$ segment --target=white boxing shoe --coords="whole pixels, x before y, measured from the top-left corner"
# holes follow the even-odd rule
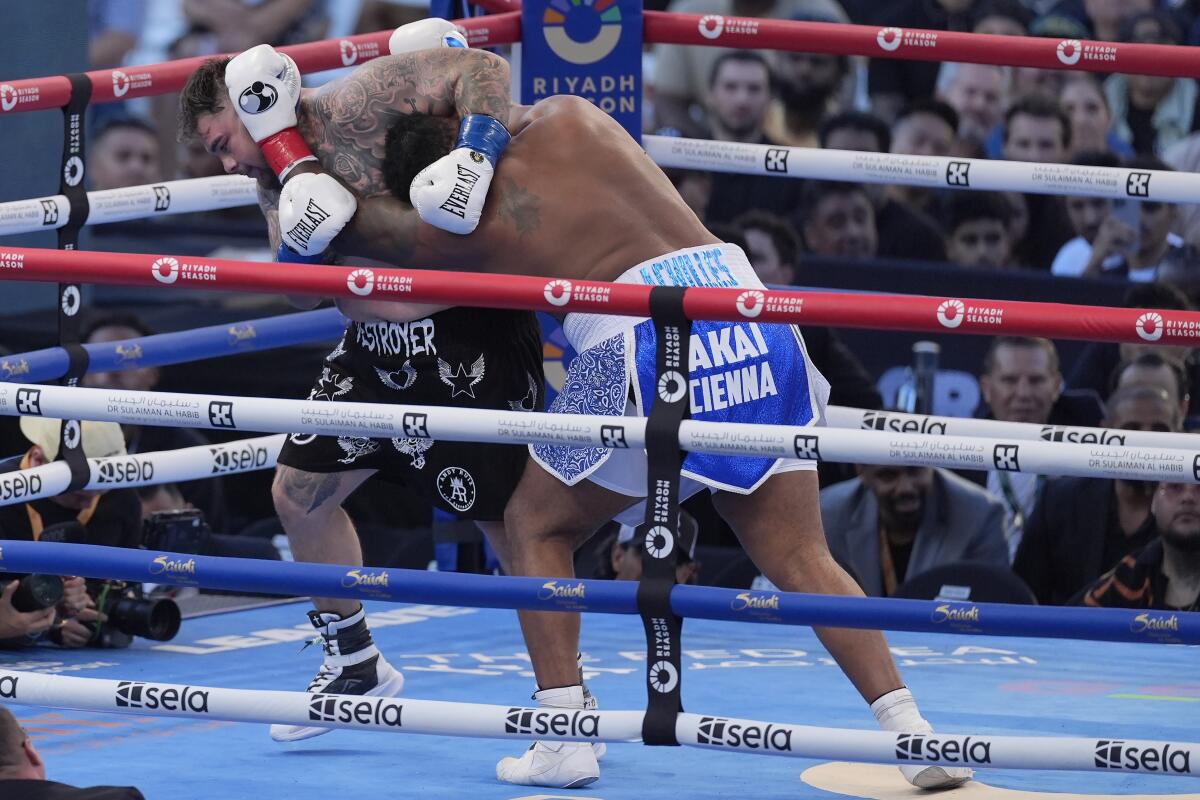
[[[577,788],[591,784],[599,779],[599,766],[594,744],[585,742],[547,742],[537,741],[519,757],[505,757],[496,766],[497,779],[507,783],[565,789]],[[585,709],[588,703],[582,684],[534,692],[533,698],[542,708]]]
[[[903,687],[884,695],[871,704],[871,709],[881,727],[887,732],[928,734],[933,732],[932,726],[921,716],[910,691]],[[907,781],[914,786],[928,790],[943,790],[957,787],[972,779],[974,771],[969,768],[960,768],[937,765],[903,765],[898,767]]]

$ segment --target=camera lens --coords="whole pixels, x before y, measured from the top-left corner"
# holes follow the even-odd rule
[[[138,598],[121,597],[111,604],[107,611],[108,623],[131,636],[137,636],[158,641],[167,641],[173,639],[178,632],[181,622],[181,615],[178,605],[170,599],[149,600]]]
[[[56,575],[38,574],[30,574],[21,578],[17,589],[12,598],[12,605],[20,612],[32,612],[55,606],[62,598],[64,589],[61,577]]]

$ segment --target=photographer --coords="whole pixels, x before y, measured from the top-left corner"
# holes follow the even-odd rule
[[[0,539],[62,541],[137,548],[141,537],[141,509],[136,493],[128,488],[105,491],[77,491],[20,504],[0,507]],[[83,647],[93,638],[93,624],[103,619],[82,578],[64,577],[61,600],[57,604],[57,618],[50,630],[50,639],[66,647]],[[30,469],[50,463],[59,457],[61,420],[41,417],[21,417],[19,428],[32,445],[23,455],[0,461],[0,473]],[[84,455],[90,459],[125,454],[123,435],[116,423],[82,422]],[[46,610],[32,613],[39,622],[23,634],[37,633]],[[9,614],[8,607],[19,614],[10,602],[0,604],[0,620]],[[15,593],[17,582],[13,581],[6,591]]]
[[[99,786],[87,788],[79,788],[47,780],[45,763],[28,735],[22,728],[9,709],[0,705],[0,797],[24,800],[144,800],[143,794],[134,787]]]
[[[55,608],[47,608],[31,612],[23,612],[16,609],[11,600],[18,587],[18,582],[13,580],[8,582],[0,593],[0,640],[24,637],[36,637],[50,628],[55,618]]]

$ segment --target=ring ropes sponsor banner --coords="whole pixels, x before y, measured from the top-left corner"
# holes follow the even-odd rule
[[[278,434],[211,445],[203,445],[166,451],[87,459],[89,476],[82,488],[88,490],[105,490],[120,487],[133,487],[199,480],[220,475],[246,472],[274,467],[285,437]],[[0,474],[0,507],[58,495],[68,490],[70,470],[64,461],[56,461],[39,467]]]
[[[643,712],[540,709],[456,702],[239,689],[48,675],[28,672],[0,671],[0,699],[21,704],[102,712],[487,738],[630,742],[640,741]],[[940,733],[922,734],[828,728],[682,713],[675,720],[680,744],[761,754],[844,761],[1026,769],[1132,772],[1190,777],[1200,776],[1200,743],[1107,738],[1027,737]]]
[[[566,0],[525,0],[522,10],[521,83],[521,102],[531,104],[556,94],[572,94],[588,100],[616,119],[635,139],[640,141],[642,126],[642,4],[636,0],[599,0],[583,3]]]
[[[516,444],[540,443],[586,447],[646,447],[646,419],[622,418],[623,432],[618,442],[612,434],[612,417],[421,406],[392,405],[59,387],[0,383],[0,416],[38,415],[110,421],[125,424],[207,428],[379,438],[410,438]],[[931,436],[914,433],[710,422],[683,420],[678,431],[682,450],[727,455],[797,458],[853,463],[922,465],[952,468],[1179,482],[1200,482],[1200,451],[1046,441],[958,436]]]

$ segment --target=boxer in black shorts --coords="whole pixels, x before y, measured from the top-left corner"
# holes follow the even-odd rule
[[[455,308],[407,322],[350,323],[341,342],[327,357],[308,399],[533,411],[543,408],[543,379],[540,329],[533,313]],[[377,477],[410,486],[434,506],[469,520],[502,521],[504,508],[525,466],[528,451],[522,447],[412,438],[373,439],[296,434],[288,437],[278,463],[310,473],[332,473],[375,469]]]

